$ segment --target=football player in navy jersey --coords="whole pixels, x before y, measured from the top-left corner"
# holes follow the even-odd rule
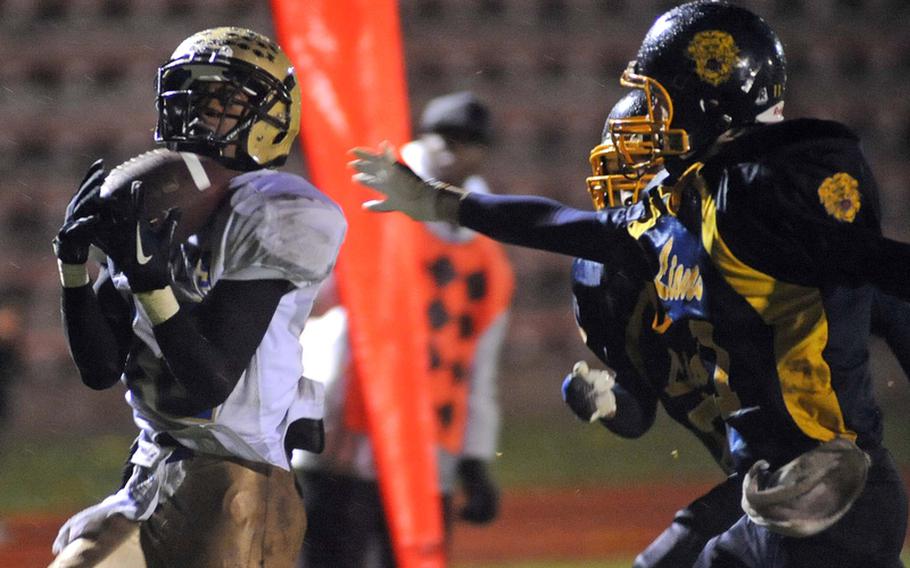
[[[580,361],[563,382],[563,398],[577,416],[585,422],[598,422],[621,437],[637,438],[653,425],[659,400],[671,417],[696,435],[727,474],[731,472],[725,428],[719,414],[710,412],[712,407],[686,388],[668,388],[669,381],[681,386],[685,380],[668,381],[671,372],[684,373],[678,354],[667,348],[653,326],[658,310],[655,290],[647,274],[627,263],[600,263],[576,257],[571,270],[574,315],[583,339],[591,351],[607,368],[599,371]],[[742,480],[735,472],[708,493],[678,512],[673,522],[635,561],[636,568],[691,565],[708,539],[730,527],[743,514],[740,504]],[[599,145],[590,154],[592,174],[586,181],[595,209],[629,206],[638,201],[644,189],[668,175],[662,170],[630,178],[622,174],[618,154],[609,129],[610,121],[644,114],[644,95],[634,90],[621,99],[611,110]],[[873,293],[871,331],[884,339],[909,378],[910,360],[910,304],[874,289]],[[649,150],[636,144],[640,140],[628,139],[625,151],[641,159]]]
[[[690,376],[688,368],[654,328],[654,322],[660,320],[656,293],[645,263],[619,259],[605,263],[576,258],[571,269],[575,317],[585,343],[607,369],[593,369],[580,361],[563,382],[563,398],[577,416],[587,422],[598,422],[621,437],[636,438],[648,431],[654,422],[659,402],[672,418],[699,438],[727,476],[724,481],[677,513],[672,523],[635,561],[635,568],[659,568],[691,565],[707,541],[728,528],[743,514],[740,505],[742,479],[733,473],[727,445],[725,426],[705,382],[697,376]],[[610,112],[600,144],[591,151],[592,174],[586,181],[596,210],[630,206],[638,201],[643,191],[656,177],[651,171],[632,179],[622,174],[616,148],[609,130],[611,120],[641,115],[645,108],[644,94],[634,90],[621,99]],[[648,150],[629,140],[626,146],[627,152],[643,158]],[[656,176],[658,180],[667,174],[661,171]]]
[[[450,186],[423,183],[395,161],[391,151],[355,150],[355,180],[386,193],[387,199],[366,204],[375,211],[402,211],[415,218],[452,220],[505,242],[567,254],[605,263],[623,255],[644,258],[661,307],[655,327],[684,363],[702,376],[727,427],[734,469],[744,476],[743,507],[747,514],[706,545],[695,566],[897,566],[907,524],[907,493],[889,452],[882,445],[882,415],[873,397],[868,367],[868,342],[873,286],[902,298],[910,298],[910,245],[882,237],[874,179],[853,133],[839,123],[809,119],[782,121],[786,61],[780,41],[764,19],[729,3],[698,0],[677,7],[658,17],[621,80],[624,86],[643,92],[649,104],[644,115],[612,121],[610,130],[627,175],[634,178],[660,159],[669,176],[633,207],[590,213],[568,208],[551,200],[526,196],[478,196]],[[625,149],[630,140],[649,148],[645,161]]]

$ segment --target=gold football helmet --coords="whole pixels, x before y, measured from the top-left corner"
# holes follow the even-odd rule
[[[159,68],[157,83],[158,122],[155,134],[156,141],[165,142],[170,149],[190,151],[213,157],[232,169],[247,170],[283,165],[299,131],[301,96],[291,62],[278,45],[267,37],[254,31],[235,27],[219,27],[198,32],[185,40],[176,48],[168,62]]]

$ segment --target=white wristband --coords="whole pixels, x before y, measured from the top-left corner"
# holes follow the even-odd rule
[[[64,288],[77,288],[87,285],[90,281],[89,275],[85,264],[67,264],[58,259],[58,268],[61,284]]]
[[[179,310],[179,304],[170,286],[160,289],[154,290],[147,292],[141,292],[135,293],[135,296],[142,305],[153,325],[157,325],[173,317]]]

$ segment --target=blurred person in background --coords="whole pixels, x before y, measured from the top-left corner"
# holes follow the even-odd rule
[[[323,442],[321,387],[302,377],[299,337],[321,283],[331,272],[347,227],[340,208],[302,177],[273,170],[284,163],[299,129],[301,96],[292,65],[279,46],[265,36],[243,28],[210,28],[186,38],[159,71],[157,141],[168,146],[130,160],[107,175],[101,162],[94,163],[71,202],[54,245],[60,268],[64,329],[83,383],[99,391],[123,381],[139,434],[132,448],[130,473],[119,492],[68,519],[55,540],[53,568],[93,566],[122,567],[294,566],[306,528],[306,517],[289,463],[294,447],[319,451]],[[129,169],[148,160],[167,159],[174,165],[153,194],[153,183],[130,181]],[[180,211],[172,207],[152,223],[142,203],[151,195],[193,196]],[[108,256],[93,284],[86,268],[91,243]],[[184,241],[174,237],[195,210],[199,224]],[[217,196],[201,213],[190,206],[209,203],[203,195]],[[127,178],[112,188],[107,180]]]
[[[458,510],[459,518],[472,523],[488,523],[497,516],[499,493],[488,469],[495,454],[500,420],[496,391],[499,355],[505,333],[513,283],[512,272],[501,245],[453,223],[425,223],[426,238],[419,248],[424,281],[414,284],[432,290],[426,312],[430,331],[428,374],[435,415],[438,464],[445,526],[450,533],[458,483],[464,493],[464,502]],[[308,568],[394,567],[395,563],[358,386],[353,380],[346,308],[337,304],[319,318],[309,320],[303,335],[305,374],[326,382],[326,450],[320,455],[300,451],[293,460],[302,484],[307,515],[312,524],[304,542],[302,564]],[[470,92],[457,92],[435,98],[426,105],[419,122],[419,137],[402,147],[402,157],[422,178],[461,185],[482,193],[489,192],[486,182],[479,174],[492,139],[490,113],[486,105]]]
[[[26,329],[24,321],[26,308],[28,304],[28,292],[21,289],[11,288],[0,293],[0,452],[5,452],[7,426],[10,418],[12,392],[16,382],[25,370],[25,343]],[[4,543],[8,537],[4,521],[0,518],[0,544]]]
[[[16,380],[24,371],[24,345],[26,330],[24,321],[28,295],[26,291],[17,289],[11,289],[0,293],[0,423],[5,424],[9,418],[12,389]]]

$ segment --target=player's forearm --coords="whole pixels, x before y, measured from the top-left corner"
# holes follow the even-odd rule
[[[115,334],[104,316],[91,285],[87,284],[83,286],[63,288],[61,303],[63,326],[73,360],[79,371],[83,384],[97,391],[108,388],[119,380],[123,368],[124,358]]]
[[[155,336],[165,361],[175,379],[184,387],[194,407],[203,409],[215,407],[224,402],[233,390],[262,340],[281,299],[293,286],[286,280],[266,280],[244,281],[222,280],[210,292],[203,303],[194,310],[192,316],[184,309],[170,305],[170,300],[156,292],[136,295],[153,322]]]
[[[648,431],[654,422],[656,414],[656,402],[650,406],[645,404],[619,385],[613,386],[613,392],[616,397],[616,413],[612,418],[600,420],[601,424],[617,435],[626,438],[638,438]]]
[[[167,319],[154,326],[155,337],[169,369],[174,377],[185,389],[195,410],[214,408],[225,401],[239,380],[242,370],[231,369],[227,366],[225,354],[200,333],[195,323],[184,311],[179,311]]]
[[[589,211],[584,211],[572,208],[550,199],[531,196],[509,196],[471,193],[462,199],[458,212],[458,223],[502,242],[599,261],[605,261],[605,253],[611,249],[610,242],[626,241],[631,238],[617,220]]]

